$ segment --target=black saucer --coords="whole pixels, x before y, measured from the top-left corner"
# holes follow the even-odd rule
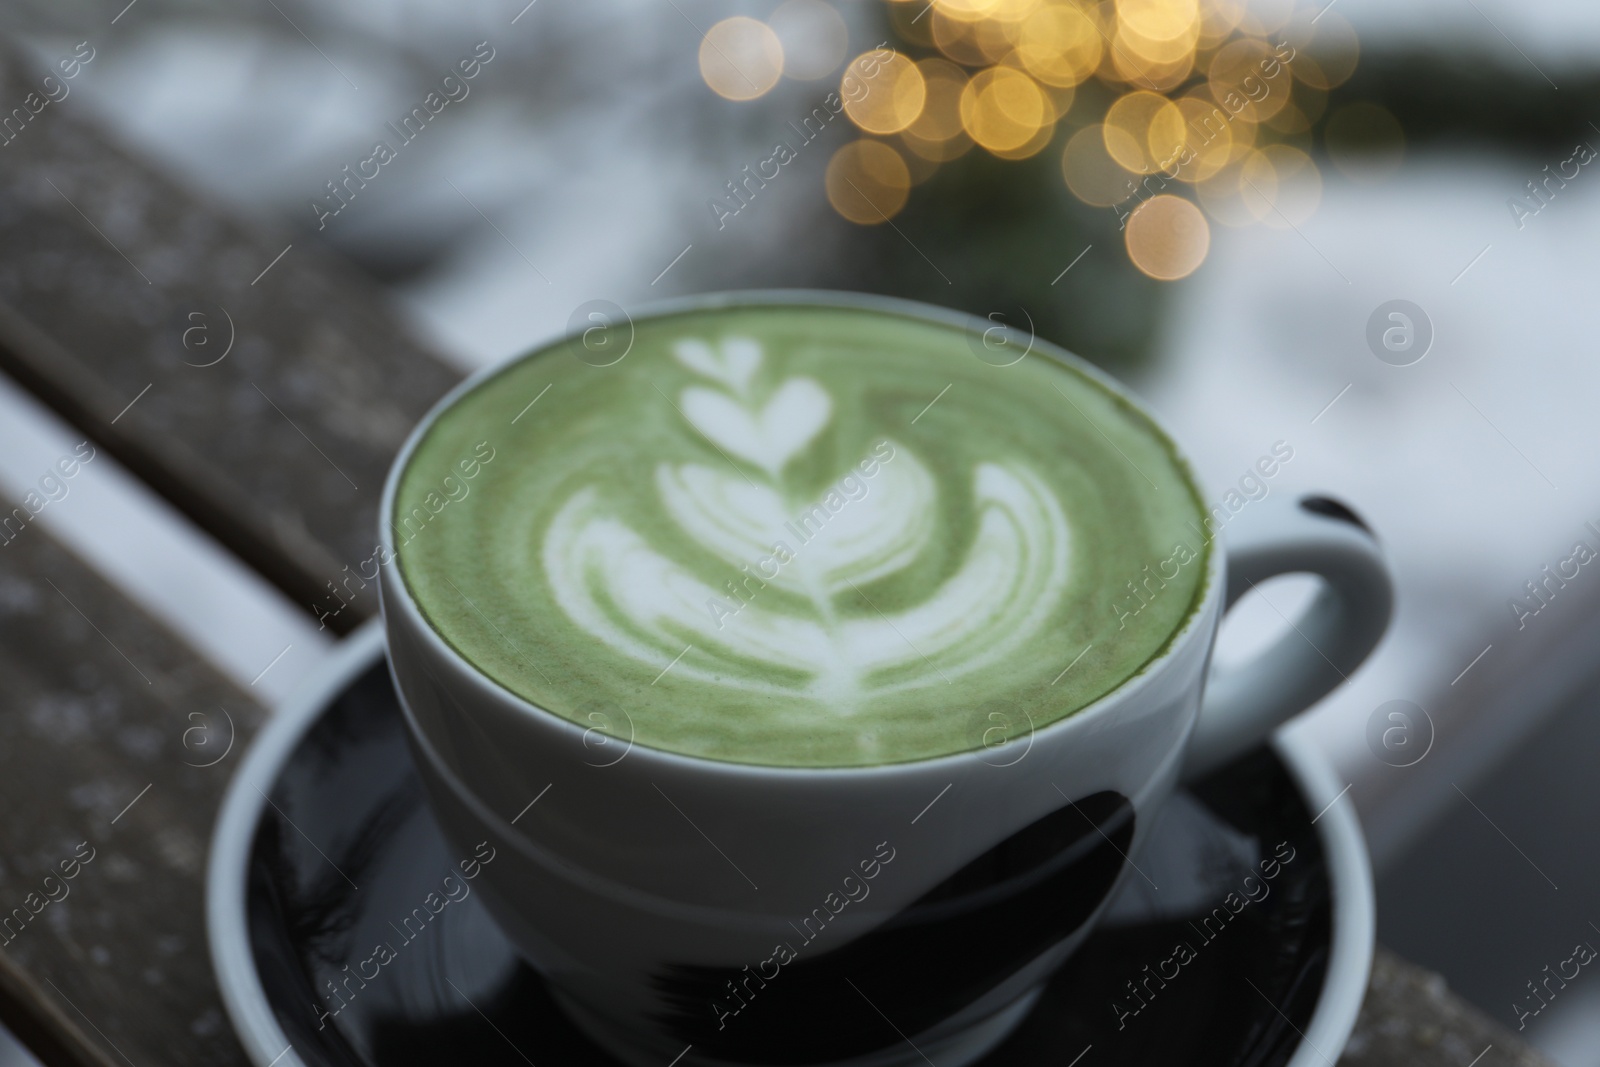
[[[420,934],[410,938],[396,926],[437,891],[454,864],[424,799],[380,645],[369,633],[359,656],[313,707],[279,714],[305,716],[302,726],[276,721],[278,755],[252,753],[219,824],[210,890],[213,952],[234,1024],[256,1064],[357,1065],[615,1064],[558,1011],[539,975],[516,957],[473,894],[445,906]],[[1173,798],[1119,889],[1110,915],[1053,979],[1022,1026],[982,1062],[986,1065],[1124,1065],[1276,1067],[1302,1053],[1323,993],[1333,946],[1334,898],[1325,844],[1283,755],[1265,746]],[[373,978],[349,978],[380,942],[396,949]],[[1270,882],[1261,882],[1259,862],[1293,850]],[[1173,955],[1180,942],[1192,950],[1186,963]],[[1200,924],[1216,908],[1228,919]]]

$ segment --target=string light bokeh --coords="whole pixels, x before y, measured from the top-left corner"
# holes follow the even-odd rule
[[[1085,204],[1115,212],[1128,257],[1139,270],[1162,281],[1185,277],[1205,262],[1213,225],[1297,228],[1316,212],[1323,189],[1313,139],[1325,135],[1328,157],[1358,180],[1370,171],[1344,164],[1344,144],[1385,142],[1397,159],[1400,128],[1380,105],[1359,101],[1327,115],[1329,93],[1351,77],[1360,54],[1356,34],[1331,5],[1299,6],[1289,0],[884,0],[895,36],[886,47],[849,57],[843,20],[825,0],[786,0],[765,22],[744,15],[718,22],[707,34],[698,59],[707,86],[730,100],[755,100],[786,76],[818,80],[843,71],[838,92],[858,137],[835,150],[825,173],[827,200],[842,217],[862,226],[880,225],[895,217],[932,173],[975,149],[1012,161],[1054,151],[1066,189]]]

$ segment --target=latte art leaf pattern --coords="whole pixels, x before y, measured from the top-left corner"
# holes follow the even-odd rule
[[[641,317],[628,359],[595,368],[558,343],[513,362],[462,393],[419,440],[404,468],[390,521],[401,528],[474,445],[487,440],[499,458],[476,476],[471,493],[398,546],[399,572],[432,627],[485,676],[536,707],[586,729],[596,701],[627,711],[637,745],[706,758],[769,766],[849,767],[929,758],[983,747],[996,705],[1040,729],[1085,707],[1137,673],[1191,617],[1207,579],[1200,496],[1165,436],[1121,396],[1070,363],[1039,351],[1004,369],[975,358],[964,325],[821,303],[732,304]]]
[[[802,450],[827,423],[831,409],[831,400],[821,386],[808,378],[791,378],[785,382],[762,408],[753,411],[721,393],[706,388],[688,388],[682,394],[681,405],[691,423],[706,437],[733,455],[757,464],[773,477],[778,476],[789,459]]]
[[[786,544],[798,544],[798,538],[784,532],[784,523],[794,521],[799,532],[826,527],[827,534],[804,545],[806,567],[781,566],[759,578],[806,596],[813,587],[831,595],[903,569],[916,558],[933,534],[936,485],[932,476],[911,453],[889,441],[895,459],[881,468],[866,493],[832,513],[822,501],[789,512],[779,492],[767,486],[753,485],[731,472],[694,464],[658,466],[656,479],[659,496],[678,527],[735,568],[768,556],[776,538],[786,538]]]
[[[776,584],[805,604],[755,602],[728,620],[707,609],[725,595],[606,510],[594,492],[581,489],[558,511],[545,536],[540,556],[559,606],[584,630],[624,654],[648,663],[668,661],[687,645],[695,652],[674,668],[680,676],[761,692],[802,690],[842,714],[854,712],[865,694],[940,685],[1004,657],[1043,626],[1068,584],[1070,532],[1059,502],[1047,484],[1022,465],[983,463],[973,471],[970,488],[981,518],[963,566],[918,605],[890,614],[861,609],[861,586],[913,564],[938,522],[936,481],[910,450],[886,441],[889,456],[872,491],[833,510],[786,494],[781,471],[825,428],[834,407],[829,394],[812,378],[787,377],[762,404],[747,395],[750,377],[762,367],[762,348],[753,340],[734,338],[715,349],[701,341],[680,342],[673,351],[682,364],[726,387],[689,386],[678,403],[695,432],[766,472],[765,482],[698,464],[659,464],[654,487],[665,510],[688,537],[738,571],[783,545],[784,564],[758,576],[757,588]],[[793,548],[790,515],[819,522],[815,538]]]

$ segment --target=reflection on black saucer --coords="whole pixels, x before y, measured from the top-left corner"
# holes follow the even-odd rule
[[[379,660],[310,727],[270,791],[251,851],[248,910],[254,961],[271,1005],[297,1055],[308,1065],[607,1064],[614,1062],[564,1019],[539,976],[519,959],[491,921],[442,837],[423,799],[388,674]],[[1123,907],[1117,925],[1098,928],[1051,980],[1028,1018],[983,1064],[1065,1066],[1093,1045],[1093,1064],[1225,1067],[1271,1067],[1288,1062],[1321,994],[1330,937],[1330,889],[1322,850],[1299,793],[1276,755],[1262,748],[1191,790],[1218,843],[1196,849],[1194,820],[1164,837],[1159,819],[1143,853],[1193,857],[1191,879],[1209,885],[1239,882],[1257,870],[1238,855],[1243,840],[1264,860],[1281,841],[1295,851],[1264,898],[1238,910],[1224,927],[1196,925],[1217,899],[1187,918],[1129,916]],[[1008,852],[975,863],[861,941],[866,947],[817,956],[785,979],[831,1001],[840,976],[849,977],[908,1034],[982,993],[1023,959],[1073,930],[1113,880],[1132,832],[1131,810],[1114,794],[1096,794],[1041,820]],[[880,1018],[822,1005],[823,1025],[753,1012],[738,1046],[696,1045],[727,1058],[776,1063],[808,1063],[850,1039],[870,1047],[882,1036],[841,1031]],[[700,1013],[728,976],[681,967],[662,979]],[[1026,859],[1029,841],[1080,841],[1067,879]],[[971,903],[976,882],[1004,889],[1003,920]],[[951,910],[984,916],[968,930]],[[1171,962],[1180,943],[1191,949],[1181,968]],[[938,921],[938,944],[926,933]]]
[[[669,1030],[702,1054],[740,1064],[816,1064],[862,1056],[902,1040],[894,1028],[916,1036],[975,1001],[1081,927],[1112,888],[1133,835],[1134,812],[1124,796],[1110,791],[1095,794],[1044,816],[969,863],[879,927],[836,950],[801,957],[781,967],[782,997],[751,996],[731,1024],[707,1008],[732,999],[728,992],[749,981],[741,971],[693,966],[672,967],[657,979],[657,986],[676,1010],[662,1021]]]

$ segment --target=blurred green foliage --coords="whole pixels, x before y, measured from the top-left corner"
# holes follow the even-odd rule
[[[1038,335],[1106,368],[1126,374],[1149,359],[1163,287],[1135,270],[1124,251],[1117,211],[1087,207],[1068,192],[1059,171],[1060,143],[1024,161],[1002,161],[978,149],[942,167],[926,182],[912,189],[906,208],[885,225],[857,226],[831,213],[804,219],[805,232],[789,234],[791,241],[828,249],[822,255],[776,256],[763,259],[705,257],[694,271],[695,289],[794,287],[860,291],[921,301],[986,317],[996,313],[1008,324],[1026,330],[1030,321]],[[1087,247],[1089,251],[1063,276],[1064,271]]]
[[[1531,60],[1480,50],[1368,49],[1352,77],[1329,96],[1330,111],[1345,103],[1361,100],[1380,102],[1399,120],[1408,145],[1415,147],[1488,149],[1541,155],[1570,148],[1575,138],[1600,146],[1600,130],[1590,123],[1600,123],[1600,70],[1593,64],[1535,67]]]

